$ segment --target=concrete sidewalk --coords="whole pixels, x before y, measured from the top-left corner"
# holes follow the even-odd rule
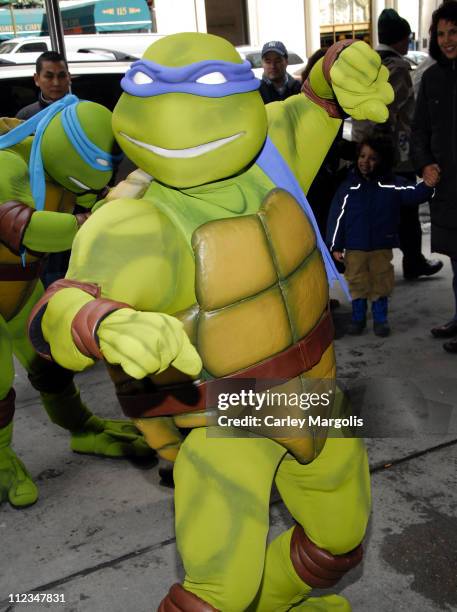
[[[183,572],[175,546],[173,522],[173,491],[160,485],[156,467],[71,454],[67,434],[49,422],[23,372],[18,370],[15,384],[18,400],[15,427],[15,447],[40,487],[40,499],[35,506],[18,512],[5,504],[0,507],[0,610],[87,612],[152,612],[173,582],[182,579]],[[364,377],[412,382],[432,405],[454,405],[454,421],[438,434],[368,440],[372,471],[373,511],[366,542],[365,562],[338,588],[348,596],[356,612],[380,612],[457,610],[457,430],[455,385],[457,368],[457,355],[448,355],[428,333],[431,326],[445,322],[452,311],[451,274],[448,262],[440,276],[406,284],[399,276],[398,253],[396,259],[398,282],[392,301],[391,323],[393,334],[387,339],[377,338],[369,328],[361,337],[344,336],[344,329],[350,318],[350,308],[345,302],[335,313],[339,375],[352,381]],[[121,415],[110,383],[101,364],[76,377],[86,401],[98,415],[114,417]],[[33,593],[58,593],[63,595],[66,603],[9,603],[9,593]],[[271,508],[271,533],[272,537],[293,523],[280,500],[273,498]]]

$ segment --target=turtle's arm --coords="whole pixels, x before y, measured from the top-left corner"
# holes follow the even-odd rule
[[[298,180],[304,192],[307,192],[333,141],[341,125],[341,119],[329,116],[325,109],[317,105],[303,94],[299,94],[289,98],[284,102],[269,104],[266,108],[270,119],[269,135]]]
[[[76,237],[66,279],[53,284],[36,306],[29,321],[29,335],[36,350],[45,357],[54,359],[63,366],[79,372],[91,365],[95,358],[106,357],[112,363],[121,363],[101,353],[98,347],[98,332],[119,310],[129,322],[122,321],[122,326],[135,333],[134,319],[139,320],[145,311],[150,315],[156,313],[173,313],[195,302],[193,290],[193,261],[190,249],[165,215],[145,200],[118,200],[109,203],[93,214]],[[141,351],[143,339],[139,337],[135,346]]]
[[[79,226],[78,221],[74,215],[47,211],[35,211],[33,199],[30,189],[28,167],[24,159],[18,154],[10,150],[0,151],[0,166],[2,170],[2,179],[0,183],[0,241],[17,254],[23,246],[31,250],[44,253],[62,251],[70,248]]]
[[[375,122],[384,122],[388,117],[387,105],[393,101],[393,91],[388,82],[388,71],[381,63],[380,56],[363,41],[340,41],[328,49],[325,56],[314,65],[309,76],[302,89],[303,93],[289,98],[285,102],[266,105],[269,121],[269,134],[296,176],[303,190],[307,191],[336,135],[344,117],[349,115],[357,119],[368,119]]]
[[[47,253],[64,251],[70,249],[81,223],[85,220],[84,216],[78,217],[72,214],[60,212],[42,211],[35,211],[32,216],[23,236],[22,244],[28,249],[39,252]]]

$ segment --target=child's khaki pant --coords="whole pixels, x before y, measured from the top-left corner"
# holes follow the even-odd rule
[[[352,299],[366,298],[374,301],[381,297],[386,297],[390,295],[394,286],[394,269],[391,262],[393,257],[392,249],[383,249],[370,251],[349,250],[345,252],[345,277],[348,283]]]

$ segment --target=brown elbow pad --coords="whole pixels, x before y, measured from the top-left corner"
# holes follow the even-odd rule
[[[108,299],[98,298],[83,306],[78,312],[73,320],[71,330],[73,340],[78,350],[84,355],[93,359],[104,359],[98,344],[97,331],[99,326],[103,319],[111,313],[122,308],[132,308],[129,304]]]
[[[328,551],[318,547],[309,539],[300,525],[296,525],[293,531],[290,548],[290,554],[293,566],[298,576],[309,586],[316,588],[327,588],[334,585],[351,569],[361,562],[363,555],[363,549],[361,544],[353,550],[343,555],[333,555]]]
[[[0,241],[4,244],[17,256],[20,252],[24,235],[31,218],[35,211],[34,209],[27,205],[17,201],[10,201],[0,204]]]

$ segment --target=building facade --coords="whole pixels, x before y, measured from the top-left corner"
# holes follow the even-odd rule
[[[358,38],[373,44],[377,43],[377,19],[383,8],[394,8],[409,21],[415,38],[414,47],[421,50],[428,47],[428,31],[432,11],[440,4],[439,0],[281,0],[187,0],[154,0],[153,9],[158,34],[166,34],[181,31],[193,31],[208,32],[225,37],[237,46],[242,45],[261,46],[265,41],[278,39],[284,41],[286,45],[304,57],[308,57],[318,48],[344,38]]]

